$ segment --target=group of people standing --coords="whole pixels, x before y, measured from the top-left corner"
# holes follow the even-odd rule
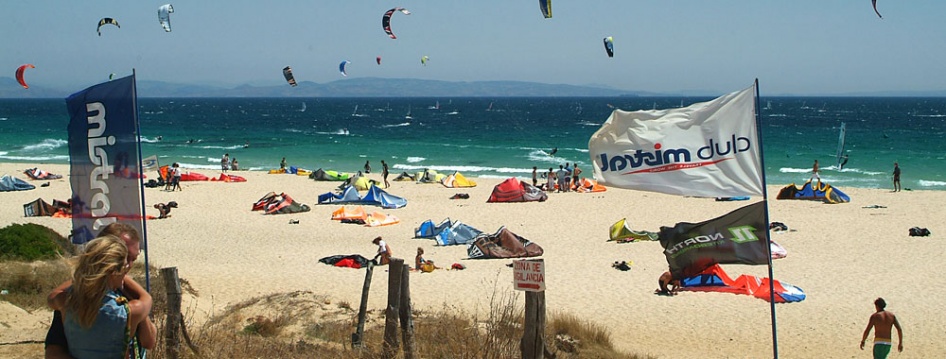
[[[537,166],[533,166],[532,177],[532,185],[549,192],[570,192],[573,186],[580,186],[580,175],[582,171],[576,162],[573,167],[569,162],[559,166],[559,170],[555,171],[550,167],[547,173],[543,173],[542,177],[546,178],[546,183],[541,185],[538,182],[539,175],[537,171]]]
[[[901,191],[901,184],[900,180],[901,172],[898,162],[894,162],[894,167],[892,172],[894,192],[898,192]],[[812,168],[812,174],[808,181],[817,179],[820,185],[821,181],[820,172],[819,160],[815,159]],[[844,162],[841,164],[842,166],[847,163],[848,159],[848,155],[844,155]]]
[[[237,159],[235,157],[231,158],[228,153],[225,153],[221,160],[221,171],[225,173],[229,170],[238,171],[239,167]]]

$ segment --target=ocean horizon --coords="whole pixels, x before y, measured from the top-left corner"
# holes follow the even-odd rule
[[[214,175],[225,152],[239,161],[241,169],[264,171],[278,167],[283,156],[291,167],[359,172],[368,160],[374,172],[380,172],[382,159],[387,162],[393,175],[430,169],[445,173],[458,171],[470,177],[530,178],[533,165],[543,171],[565,163],[577,163],[589,173],[588,140],[615,108],[631,111],[682,107],[713,99],[709,97],[560,97],[514,98],[460,97],[412,98],[139,98],[138,103],[143,157],[157,155],[160,164],[180,163],[184,169]],[[946,132],[946,98],[870,97],[764,97],[760,98],[765,177],[768,185],[802,184],[810,177],[812,162],[819,159],[822,180],[838,188],[892,188],[893,162],[900,163],[903,189],[946,190],[946,147],[941,140]],[[0,161],[29,164],[69,164],[66,127],[69,120],[64,99],[0,99]],[[836,154],[842,122],[846,128],[844,153],[849,162],[839,171]]]

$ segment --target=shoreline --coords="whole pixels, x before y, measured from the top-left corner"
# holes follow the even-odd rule
[[[468,260],[465,246],[436,247],[433,240],[412,238],[414,229],[427,218],[437,223],[449,216],[490,234],[503,226],[545,248],[547,310],[568,312],[610,329],[615,347],[626,352],[664,357],[770,357],[773,349],[769,303],[753,297],[723,293],[685,292],[671,298],[653,295],[658,276],[668,267],[658,242],[616,244],[607,241],[609,225],[626,217],[634,230],[656,231],[662,226],[707,220],[757,201],[717,202],[710,198],[693,198],[610,188],[602,193],[550,193],[547,202],[513,203],[485,203],[494,185],[502,179],[474,178],[478,187],[453,189],[436,184],[391,181],[389,193],[409,200],[405,208],[389,210],[366,206],[365,210],[397,215],[401,223],[377,228],[333,222],[330,214],[341,205],[315,205],[318,195],[336,189],[338,182],[316,182],[304,176],[268,174],[262,171],[239,171],[247,183],[183,182],[184,191],[174,192],[145,188],[147,214],[158,214],[150,205],[173,200],[180,203],[168,219],[148,221],[148,260],[155,267],[174,266],[201,294],[183,304],[205,314],[249,298],[270,293],[307,290],[351,303],[359,303],[364,271],[322,265],[317,259],[332,255],[360,254],[370,259],[376,251],[370,240],[380,234],[392,246],[394,255],[411,263],[417,246],[442,267],[461,262],[467,270],[411,274],[412,303],[420,310],[438,310],[447,305],[481,312],[494,294],[513,296],[511,260]],[[945,250],[937,237],[944,233],[946,191],[917,190],[894,193],[885,189],[844,188],[852,203],[830,205],[811,201],[769,200],[770,220],[784,223],[794,231],[773,233],[771,237],[788,251],[788,257],[773,262],[775,279],[803,288],[808,297],[804,302],[776,305],[780,357],[788,358],[865,356],[857,346],[876,297],[884,297],[905,329],[904,357],[946,357],[946,346],[939,341],[946,327],[946,318],[927,314],[937,312],[946,297],[946,277],[937,275]],[[48,202],[69,198],[68,165],[0,163],[0,174],[10,174],[36,185],[36,190],[0,193],[6,205],[0,207],[0,218],[6,223],[37,223],[68,234],[72,221],[48,217],[23,217],[22,205],[41,197]],[[284,215],[264,215],[249,210],[254,202],[269,191],[284,192],[312,208],[310,212]],[[384,309],[387,277],[376,272],[368,309]],[[34,166],[65,177],[41,188],[42,181],[28,181],[21,171]],[[723,265],[730,277],[746,274],[767,277],[767,266]],[[908,228],[916,226],[930,228],[932,237],[908,237]],[[623,273],[610,267],[618,260],[633,261],[632,270]],[[455,193],[469,193],[470,200],[450,200]],[[768,185],[770,197],[786,184]],[[213,178],[219,171],[195,170]],[[370,173],[369,179],[380,180],[379,173]],[[705,346],[707,341],[730,344]],[[863,208],[876,204],[887,208]]]

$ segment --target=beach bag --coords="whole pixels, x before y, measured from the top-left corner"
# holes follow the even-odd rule
[[[428,261],[428,262],[423,263],[420,268],[422,272],[426,273],[433,272],[436,268],[433,262]]]
[[[932,233],[926,228],[914,227],[909,229],[909,235],[912,236],[921,236],[925,237],[930,235]]]

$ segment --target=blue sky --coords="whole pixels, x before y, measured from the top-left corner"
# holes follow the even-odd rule
[[[26,74],[30,85],[78,89],[107,79],[109,74],[127,75],[135,67],[139,79],[184,83],[201,83],[230,87],[242,84],[271,85],[282,83],[281,68],[292,65],[297,80],[322,83],[344,79],[337,70],[339,62],[349,59],[349,78],[369,77],[406,78],[454,81],[507,80],[583,85],[601,85],[632,91],[671,92],[697,90],[722,93],[743,89],[758,77],[763,94],[830,94],[878,91],[946,90],[946,0],[877,1],[883,20],[876,17],[868,0],[807,0],[785,1],[733,0],[712,1],[553,0],[553,19],[542,18],[537,0],[315,1],[212,0],[173,2],[172,32],[164,33],[157,21],[157,9],[164,1],[86,1],[4,0],[0,6],[7,19],[0,23],[0,62],[11,78],[17,66],[28,62],[37,66]],[[396,6],[408,8],[413,15],[395,14],[391,24],[398,39],[389,39],[381,29],[382,13]],[[95,31],[99,18],[117,18],[122,28],[104,27],[100,38]],[[607,58],[601,42],[604,36],[614,36],[615,58]],[[431,57],[426,67],[419,63],[423,55]],[[375,64],[375,56],[382,56],[382,65]]]

